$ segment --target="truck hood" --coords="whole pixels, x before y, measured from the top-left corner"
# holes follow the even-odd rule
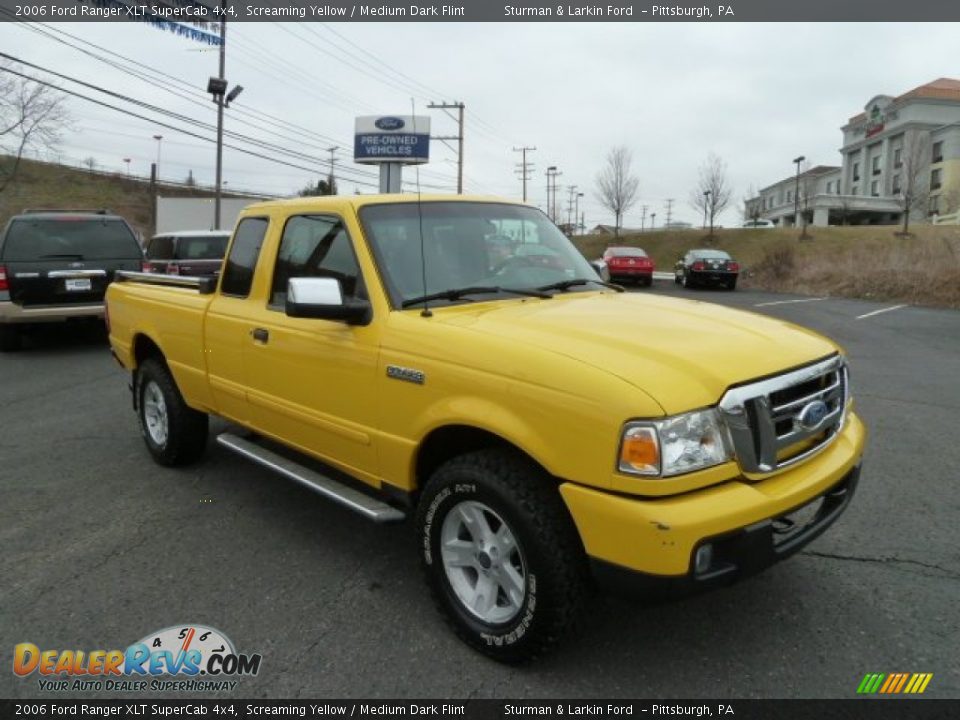
[[[776,373],[837,353],[839,347],[814,332],[780,320],[711,303],[635,293],[588,293],[561,294],[550,300],[491,302],[443,309],[436,313],[437,320],[518,343],[528,344],[557,353],[615,375],[638,388],[656,400],[668,415],[715,404],[729,386]]]

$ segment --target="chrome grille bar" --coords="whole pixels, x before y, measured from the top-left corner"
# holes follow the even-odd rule
[[[848,394],[848,386],[843,358],[837,354],[811,365],[781,375],[736,387],[727,391],[719,404],[719,408],[726,422],[740,468],[746,477],[756,479],[802,461],[823,449],[837,436],[845,418]],[[821,381],[826,387],[774,406],[770,397],[792,389],[803,392],[800,386]],[[789,457],[781,457],[782,453],[795,445],[812,440],[814,444]],[[806,408],[823,413],[818,421],[808,426],[804,416]],[[810,407],[818,402],[823,406]],[[789,428],[781,427],[789,422]]]

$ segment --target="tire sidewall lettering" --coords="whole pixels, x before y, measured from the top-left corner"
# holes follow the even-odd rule
[[[503,506],[496,494],[471,482],[455,481],[442,488],[430,502],[424,515],[421,533],[423,556],[435,583],[439,584],[455,612],[481,642],[488,646],[509,646],[521,641],[535,623],[538,600],[536,575],[531,571],[529,554],[524,554],[527,565],[527,588],[523,607],[517,617],[500,628],[494,628],[470,616],[450,587],[441,563],[434,563],[434,555],[439,553],[439,527],[455,503],[448,500],[461,501],[467,499],[476,499],[490,505],[499,513],[517,530],[523,527],[521,522]]]

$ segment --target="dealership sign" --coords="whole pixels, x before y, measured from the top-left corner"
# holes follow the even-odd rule
[[[387,163],[420,164],[429,162],[430,118],[425,116],[391,115],[382,116],[364,116],[356,118],[355,127],[354,161],[358,163],[374,164]]]

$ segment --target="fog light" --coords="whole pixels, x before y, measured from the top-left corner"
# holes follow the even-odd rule
[[[695,574],[702,574],[708,571],[713,561],[713,549],[712,544],[705,544],[696,550],[694,562],[694,570]]]

